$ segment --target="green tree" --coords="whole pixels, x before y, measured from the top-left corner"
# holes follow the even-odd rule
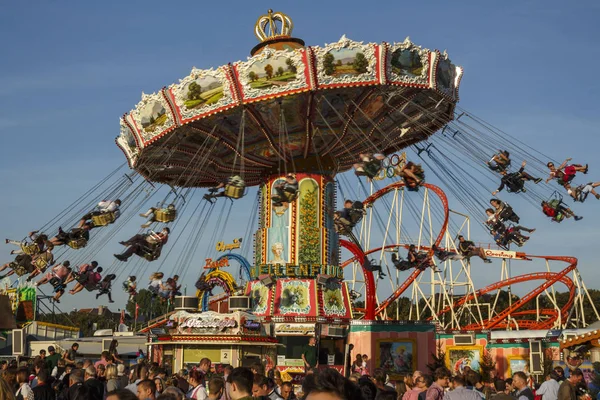
[[[367,73],[368,61],[363,53],[357,53],[354,60],[353,64],[353,68],[359,73]]]
[[[273,74],[274,70],[272,65],[271,64],[267,64],[264,68],[265,72],[267,76],[267,79],[271,79],[273,76]]]
[[[337,60],[336,65],[338,66],[342,66],[343,65],[342,60]]]
[[[327,53],[323,58],[323,63],[324,73],[329,76],[333,75],[335,72],[335,68],[334,61],[335,63],[335,58],[331,53]]]
[[[481,355],[480,370],[481,376],[484,383],[490,383],[492,380],[491,376],[491,372],[495,369],[496,363],[491,354],[487,349],[484,349],[482,356]]]
[[[258,75],[253,71],[250,71],[248,75],[248,77],[252,83],[258,79]]]
[[[289,58],[286,59],[287,70],[290,72],[295,73],[297,72],[297,68],[294,64],[292,60]]]
[[[157,297],[153,297],[152,293],[145,289],[141,289],[133,300],[129,301],[126,307],[127,312],[131,315],[132,318],[135,318],[136,303],[139,307],[138,314],[138,321],[143,315],[143,319],[147,321],[168,312],[168,303],[162,301]]]
[[[317,203],[318,197],[315,188],[303,194],[300,203],[300,222],[299,251],[298,258],[300,264],[319,264],[320,260],[320,232],[318,224],[318,212]]]
[[[189,85],[188,90],[188,99],[191,100],[197,100],[201,99],[202,89],[201,91],[201,86],[195,81],[194,81]]]
[[[278,68],[276,74],[277,76],[281,76],[283,75],[285,71],[283,67],[281,66],[279,67]]]
[[[436,346],[436,352],[432,354],[432,361],[426,365],[429,370],[431,375],[433,375],[435,371],[439,368],[447,368],[445,359],[446,354],[442,346],[442,341],[438,340]]]

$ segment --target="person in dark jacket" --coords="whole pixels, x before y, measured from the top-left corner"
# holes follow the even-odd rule
[[[92,366],[88,366],[85,370],[85,376],[84,385],[87,389],[88,393],[88,400],[103,400],[104,394],[104,385],[101,381],[96,378],[96,369]]]
[[[56,400],[56,393],[51,385],[50,378],[47,370],[43,369],[38,372],[37,377],[37,384],[35,388],[33,388],[34,398],[36,400]]]

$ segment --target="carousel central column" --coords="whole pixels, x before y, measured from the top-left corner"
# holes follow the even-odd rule
[[[283,198],[281,202],[274,204],[274,200],[279,200],[276,186],[285,183],[286,175],[275,175],[270,177],[265,185],[261,187],[261,199],[259,207],[259,228],[255,236],[255,265],[273,264],[312,265],[339,265],[339,239],[334,227],[333,218],[336,201],[336,188],[332,176],[328,175],[309,173],[296,173],[295,177],[298,183],[298,194],[296,198]]]

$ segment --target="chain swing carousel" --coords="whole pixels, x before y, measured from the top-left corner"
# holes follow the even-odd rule
[[[531,160],[528,168],[539,174],[548,158],[457,107],[461,70],[445,54],[415,46],[408,38],[398,43],[365,44],[345,38],[324,46],[305,46],[303,40],[292,37],[292,20],[284,14],[271,12],[259,18],[254,29],[260,41],[248,59],[209,70],[193,69],[190,75],[156,93],[142,96],[140,103],[121,119],[121,132],[116,141],[134,172],[118,179],[122,165],[82,197],[90,201],[68,209],[39,230],[60,233],[50,241],[61,247],[54,260],[69,258],[73,266],[91,262],[103,247],[87,246],[92,228],[92,243],[106,243],[163,189],[169,192],[141,217],[150,218],[141,228],[172,228],[175,242],[185,240],[171,273],[185,276],[189,268],[202,264],[193,259],[215,206],[223,206],[211,242],[222,255],[208,260],[196,284],[197,296],[176,298],[176,310],[150,322],[143,332],[163,325],[169,332],[150,343],[153,356],[176,369],[205,357],[236,365],[260,359],[290,372],[303,371],[300,355],[309,334],[318,337],[320,363],[342,369],[348,342],[356,345],[355,352],[371,354],[376,364],[400,375],[424,367],[435,348],[435,325],[445,330],[543,329],[585,326],[584,301],[592,301],[571,257],[538,257],[488,245],[476,257],[502,260],[499,282],[477,290],[471,276],[471,256],[458,257],[456,236],[470,237],[469,216],[451,210],[444,190],[424,180],[422,168],[408,161],[406,151],[414,150],[413,161],[417,156],[472,216],[482,219],[490,191],[484,179],[499,180],[486,166],[486,178],[471,176],[499,147],[510,150],[511,156]],[[133,254],[138,256],[123,267],[130,254],[120,254],[104,272],[115,280],[123,274],[145,275],[149,261],[160,271],[174,248],[148,242]],[[224,242],[230,211],[256,186],[257,195],[244,236],[229,243]],[[542,284],[502,311],[495,310],[503,287],[536,280]],[[544,272],[512,276],[510,262],[545,261]],[[79,221],[101,199],[124,200],[119,212],[93,212]],[[535,206],[548,194],[529,182],[522,196]],[[252,263],[232,250],[248,246],[255,221]],[[553,284],[567,286],[569,301],[559,305]],[[418,263],[402,261],[403,252],[412,248]],[[344,173],[353,169],[359,179],[352,183]],[[194,193],[209,189],[194,207]],[[566,262],[569,266],[556,273],[551,265]],[[230,261],[239,266],[239,276],[231,274]],[[475,161],[474,168],[466,169],[463,161]],[[64,293],[66,282],[53,288]],[[76,226],[66,233],[59,227]],[[412,170],[412,184],[405,174]],[[84,289],[99,290],[95,284]]]
[[[407,39],[398,43],[365,44],[343,37],[337,42],[321,47],[304,45],[303,40],[292,37],[292,20],[283,13],[271,11],[257,20],[255,32],[261,42],[251,50],[251,58],[209,70],[193,69],[190,75],[156,93],[143,96],[141,102],[121,119],[121,133],[117,140],[131,167],[152,181],[176,187],[213,187],[206,200],[238,199],[244,195],[245,187],[259,185],[258,215],[260,224],[254,236],[254,260],[245,294],[251,298],[251,310],[286,345],[285,358],[300,359],[298,343],[305,344],[307,334],[321,336],[321,349],[337,355],[334,364],[341,366],[347,325],[352,318],[352,303],[340,263],[340,245],[350,250],[366,267],[365,320],[375,319],[375,283],[361,248],[356,242],[340,239],[335,229],[336,175],[352,168],[362,154],[390,154],[426,138],[453,118],[462,69],[452,64],[446,54],[421,48]],[[215,194],[220,186],[224,189],[221,195]],[[203,290],[197,296],[204,299]]]

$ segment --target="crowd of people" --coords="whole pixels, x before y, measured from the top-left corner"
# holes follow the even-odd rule
[[[242,400],[437,400],[591,400],[581,370],[571,370],[566,378],[562,367],[556,367],[541,385],[534,384],[524,372],[515,372],[509,380],[496,379],[491,383],[484,383],[481,374],[467,367],[459,374],[452,375],[448,369],[442,367],[429,374],[417,371],[392,384],[385,370],[376,367],[370,374],[368,355],[358,354],[345,377],[334,368],[319,368],[317,363],[305,357],[306,373],[302,380],[292,380],[290,375],[273,368],[266,371],[263,363],[255,362],[248,367],[234,368],[228,364],[216,372],[210,359],[204,358],[198,363],[171,375],[157,363],[146,361],[141,355],[134,366],[126,367],[117,352],[118,343],[112,343],[109,350],[102,353],[96,363],[91,360],[75,361],[79,356],[77,343],[61,355],[51,345],[48,349],[49,356],[42,349],[31,365],[24,361],[18,366],[16,360],[0,362],[0,400]]]

